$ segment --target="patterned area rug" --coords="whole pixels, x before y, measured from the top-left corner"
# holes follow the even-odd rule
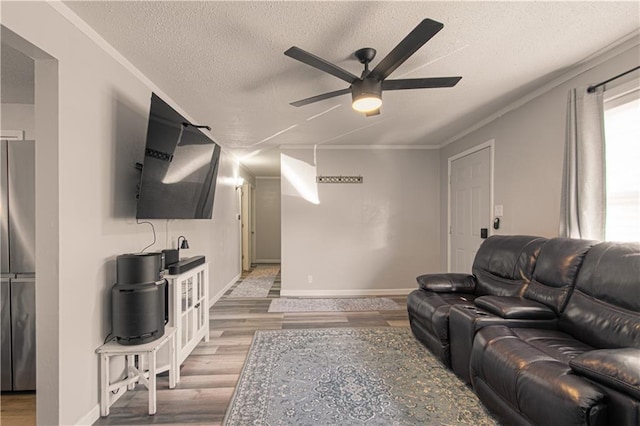
[[[229,294],[229,297],[249,297],[254,298],[267,297],[269,291],[273,285],[276,278],[279,272],[280,268],[279,266],[267,265],[258,265],[241,283],[237,285],[235,289]]]
[[[341,298],[315,299],[280,298],[273,299],[269,307],[268,312],[323,312],[346,311],[370,311],[393,310],[399,310],[405,308],[389,298]]]
[[[330,329],[257,331],[255,336],[236,390],[226,414],[224,425],[419,425],[498,425],[487,413],[472,391],[440,363],[404,328],[344,328]]]

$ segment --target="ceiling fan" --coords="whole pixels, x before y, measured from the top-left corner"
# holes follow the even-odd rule
[[[364,66],[364,70],[359,77],[332,63],[294,46],[285,51],[285,55],[339,78],[350,84],[349,88],[334,91],[318,95],[291,103],[291,105],[298,107],[349,93],[352,93],[352,106],[356,111],[363,112],[368,116],[379,115],[381,103],[381,93],[385,90],[396,90],[429,88],[454,87],[463,77],[448,77],[405,79],[387,80],[388,76],[444,27],[442,23],[429,19],[425,19],[408,34],[373,70],[369,70],[369,63],[375,58],[376,50],[372,48],[363,48],[356,51],[355,56]]]

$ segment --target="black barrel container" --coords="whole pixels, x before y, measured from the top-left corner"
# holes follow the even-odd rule
[[[166,312],[166,281],[161,278],[162,270],[162,253],[144,253],[142,254],[129,254],[118,256],[117,261],[117,276],[118,282],[112,287],[112,334],[122,345],[133,345],[147,343],[155,340],[164,335],[164,331]]]
[[[165,291],[166,281],[162,280],[157,282],[137,284],[117,284],[112,287],[112,333],[117,339],[120,344],[127,345],[141,344],[153,341],[164,335],[165,315]]]
[[[124,254],[117,257],[117,284],[133,284],[154,282],[159,280],[164,267],[163,263],[164,257],[164,253],[135,253],[133,254]]]

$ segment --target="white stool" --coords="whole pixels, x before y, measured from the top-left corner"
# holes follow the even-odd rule
[[[101,416],[108,416],[110,407],[121,395],[112,400],[111,391],[127,386],[127,390],[132,390],[137,382],[142,382],[149,391],[149,415],[156,414],[156,375],[165,371],[169,371],[169,388],[173,389],[179,380],[179,368],[175,364],[176,356],[175,327],[165,327],[165,334],[160,338],[151,342],[139,345],[122,345],[115,341],[111,341],[96,349],[96,353],[100,355],[100,404]],[[112,383],[109,378],[109,362],[111,356],[124,356],[126,361],[126,378]],[[156,366],[156,353],[168,341],[170,346],[169,364],[161,366]],[[135,367],[135,358],[138,357],[138,366],[142,365],[141,357],[148,354],[148,371],[142,371]]]

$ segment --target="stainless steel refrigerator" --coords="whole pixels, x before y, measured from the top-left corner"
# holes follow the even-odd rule
[[[0,174],[1,186],[0,212],[1,218],[1,246],[0,250],[1,262],[0,298],[1,310],[1,348],[0,359],[1,391],[16,391],[35,390],[36,381],[35,298],[35,141],[11,141],[1,140],[1,155]]]

